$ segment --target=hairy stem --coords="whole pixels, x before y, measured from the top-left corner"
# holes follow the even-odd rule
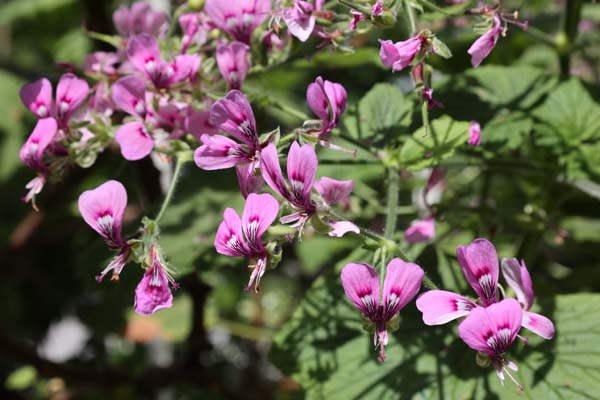
[[[563,31],[562,33],[564,42],[559,49],[559,57],[561,77],[566,79],[570,73],[570,61],[571,55],[578,31],[578,24],[580,20],[583,0],[566,0],[565,11],[563,21]]]
[[[388,181],[387,204],[387,217],[385,231],[384,235],[386,239],[393,239],[395,233],[397,220],[398,195],[399,189],[399,175],[398,171],[392,168],[388,170]]]
[[[154,220],[157,224],[163,216],[167,209],[171,201],[181,173],[182,168],[186,161],[181,157],[177,157],[175,169],[171,181],[170,186],[161,206],[159,212]]]
[[[414,12],[414,9],[412,8],[410,0],[403,0],[403,5],[409,28],[410,28],[410,35],[411,37],[415,34],[416,30],[416,24]]]

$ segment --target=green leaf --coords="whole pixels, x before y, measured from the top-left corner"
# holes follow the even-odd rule
[[[406,98],[402,93],[399,87],[386,83],[376,84],[360,101],[358,108],[361,136],[362,138],[373,136],[380,133],[386,133],[397,130],[408,127],[411,121],[411,115],[413,104],[411,100]]]
[[[482,141],[484,144],[489,143],[500,144],[502,148],[510,150],[519,148],[533,127],[533,121],[523,113],[519,112],[514,112],[506,115],[499,113],[491,120],[483,126],[482,133]]]
[[[452,155],[455,149],[461,145],[465,145],[468,139],[468,129],[469,123],[456,121],[447,116],[444,116],[435,120],[431,123],[428,135],[423,127],[416,131],[405,143],[400,153],[400,162],[403,167],[410,170],[419,170],[428,167],[437,165],[442,160]]]
[[[567,144],[574,145],[590,138],[600,138],[600,106],[594,101],[578,79],[573,78],[567,82],[561,84],[553,91],[541,106],[534,110],[533,114],[540,122],[537,127],[541,134],[560,139]]]
[[[20,101],[14,101],[18,98],[20,87],[24,82],[15,75],[0,69],[0,92],[4,94],[0,98],[0,110],[3,110],[3,118],[0,119],[0,182],[6,180],[21,164],[19,157],[19,150],[25,140],[25,136],[23,118],[27,111]]]
[[[5,384],[6,388],[10,390],[19,391],[24,390],[32,386],[35,382],[37,378],[37,370],[32,366],[27,365],[19,368],[13,371],[7,378]]]
[[[391,335],[386,351],[387,359],[383,364],[376,362],[377,352],[374,348],[372,334],[363,330],[360,312],[354,308],[344,294],[339,278],[339,270],[345,262],[364,260],[366,254],[358,250],[338,265],[335,271],[317,280],[309,290],[292,317],[275,337],[271,358],[279,368],[302,386],[308,399],[375,399],[390,398],[423,399],[436,398],[459,399],[515,399],[516,389],[509,380],[502,387],[492,367],[482,368],[476,365],[476,353],[468,348],[456,335],[456,323],[435,327],[426,327],[412,302],[400,312],[400,330]],[[525,387],[525,399],[595,398],[600,391],[600,353],[594,350],[600,330],[600,295],[592,294],[558,295],[553,302],[547,302],[542,312],[553,320],[557,329],[557,336],[548,342],[531,334],[529,346],[515,343],[508,356],[520,366],[515,376]]]
[[[445,59],[448,59],[452,57],[452,54],[450,50],[447,45],[436,37],[435,37],[432,42],[432,46],[434,50],[435,54],[436,54]]]
[[[0,6],[0,25],[3,25],[14,22],[14,20],[21,18],[30,18],[42,13],[50,12],[56,9],[75,2],[74,0],[20,0],[18,1],[14,1],[8,2]]]

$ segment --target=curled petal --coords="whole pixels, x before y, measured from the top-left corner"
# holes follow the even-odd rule
[[[282,16],[287,26],[288,26],[289,33],[296,37],[302,42],[306,41],[310,36],[314,28],[316,18],[312,15],[313,7],[310,3],[300,0],[296,0],[293,7],[285,8],[282,11]]]
[[[295,205],[302,208],[310,204],[310,193],[313,185],[318,163],[316,153],[312,145],[308,144],[301,146],[296,142],[293,142],[288,154],[287,167],[287,175],[291,187],[291,191]]]
[[[148,133],[143,123],[139,122],[131,122],[123,125],[115,132],[115,139],[119,144],[121,149],[121,153],[125,159],[132,161],[139,160],[145,157],[151,153],[154,147],[154,142],[152,138]]]
[[[280,165],[276,146],[270,142],[261,152],[261,161],[260,166],[263,178],[270,187],[277,193],[287,199],[291,197],[283,177]]]
[[[224,99],[215,102],[211,108],[210,117],[210,123],[214,126],[218,127],[225,132],[241,141],[253,149],[257,149],[259,139],[256,130],[256,124],[254,115],[251,106],[243,93],[237,90],[231,90]]]
[[[19,155],[22,162],[29,167],[40,172],[44,172],[47,168],[43,163],[43,159],[42,159],[44,152],[55,136],[57,132],[57,121],[53,118],[39,119],[33,131],[20,150],[20,154]]]
[[[500,18],[496,15],[494,18],[494,24],[491,29],[477,39],[468,50],[468,54],[470,54],[473,67],[479,66],[484,59],[489,55],[495,46],[499,38],[502,28]]]
[[[551,320],[546,317],[545,316],[527,311],[523,311],[522,326],[527,329],[545,339],[549,340],[554,337],[555,330],[554,325]]]
[[[477,307],[474,302],[462,296],[451,292],[440,290],[431,290],[421,295],[416,302],[417,309],[423,313],[423,322],[427,325],[440,325],[456,319],[470,314],[471,310]]]
[[[147,268],[141,280],[135,290],[135,294],[134,311],[139,314],[144,315],[150,315],[162,309],[172,307],[173,296],[169,284],[173,280],[168,275],[158,257],[156,249],[153,247],[151,251],[153,260],[151,267]]]
[[[497,287],[499,270],[497,254],[495,249],[492,243],[485,239],[477,239],[467,246],[458,246],[456,250],[458,261],[467,280],[481,299],[484,306],[489,306],[497,301]]]
[[[379,307],[379,278],[377,273],[374,268],[367,264],[363,263],[349,263],[344,266],[341,272],[341,280],[346,295],[356,307],[366,316],[371,318],[375,318]]]
[[[534,292],[531,278],[524,261],[519,262],[514,258],[508,258],[510,259],[503,258],[501,264],[502,272],[505,280],[514,291],[519,302],[524,306],[525,310],[529,310],[533,304],[534,300]]]
[[[254,165],[251,163],[244,164],[238,164],[236,167],[236,173],[240,187],[240,190],[245,199],[251,193],[258,193],[264,185],[264,180],[261,175],[255,175],[254,171],[255,171]]]
[[[397,257],[388,262],[383,291],[384,318],[388,320],[396,314],[410,301],[415,297],[419,290],[424,276],[424,271],[417,264],[405,262]]]

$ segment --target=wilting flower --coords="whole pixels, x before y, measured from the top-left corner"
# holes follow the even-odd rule
[[[530,311],[534,301],[534,292],[532,282],[524,261],[519,262],[514,258],[504,259],[501,262],[501,268],[504,279],[513,290],[517,296],[517,300],[522,304],[523,312],[522,326],[545,339],[552,339],[554,335],[555,331],[553,323],[547,317]]]
[[[318,211],[325,211],[333,204],[347,197],[349,193],[348,189],[350,186],[349,181],[339,181],[329,178],[327,180],[321,179],[315,188],[325,202],[320,205],[324,210],[320,210],[312,199],[311,194],[318,164],[316,153],[313,147],[308,144],[301,146],[295,141],[290,148],[287,159],[287,175],[289,187],[283,176],[276,148],[271,142],[261,151],[261,169],[262,175],[267,184],[277,193],[287,200],[296,212],[281,218],[280,222],[285,224],[294,222],[294,226],[301,230],[307,221]],[[358,232],[358,227],[350,222],[341,223],[328,219],[324,221],[332,227],[333,231],[329,232],[329,236],[341,236],[349,231]]]
[[[133,36],[144,33],[157,37],[166,31],[168,27],[169,18],[166,13],[153,10],[148,2],[142,1],[137,1],[132,4],[130,8],[122,4],[113,14],[113,22],[120,35],[127,38]]]
[[[230,35],[235,39],[244,43],[249,44],[253,32],[268,16],[271,10],[271,0],[238,0],[234,1],[212,0],[206,0],[204,10],[212,22],[216,27]]]
[[[95,189],[86,191],[81,194],[78,201],[78,207],[81,214],[87,224],[104,238],[109,248],[113,250],[118,250],[119,254],[112,260],[108,267],[103,270],[96,278],[99,283],[108,272],[112,271],[112,279],[117,280],[130,255],[130,249],[128,244],[122,237],[121,231],[124,212],[127,204],[127,194],[125,188],[120,182],[113,180],[109,180]]]
[[[56,119],[61,129],[67,127],[68,121],[71,117],[84,103],[89,93],[89,86],[86,81],[78,78],[74,74],[68,73],[61,76],[56,89],[56,97],[55,102],[52,97],[52,86],[48,79],[42,78],[34,82],[26,84],[20,89],[20,96],[23,103],[31,112],[39,118],[43,118],[52,117]]]
[[[422,96],[424,101],[425,100],[427,104],[428,109],[431,109],[435,107],[438,108],[444,108],[444,104],[439,101],[433,98],[433,89],[428,87],[424,87],[422,91]]]
[[[473,67],[477,67],[492,51],[496,44],[502,31],[502,24],[499,16],[495,14],[492,28],[477,39],[468,50],[468,54],[470,54]]]
[[[32,133],[22,147],[19,155],[22,162],[30,168],[36,171],[38,175],[26,185],[26,189],[30,189],[28,193],[22,200],[26,202],[32,201],[33,209],[37,209],[35,203],[35,196],[40,193],[44,186],[48,175],[48,169],[46,165],[43,161],[44,152],[52,142],[57,132],[57,124],[55,119],[51,118],[43,118],[38,121]]]
[[[260,280],[264,273],[268,262],[268,253],[262,241],[262,236],[275,219],[279,211],[279,204],[275,198],[269,194],[251,194],[247,197],[241,220],[235,209],[227,208],[224,213],[223,221],[218,228],[214,244],[218,253],[229,256],[251,259],[249,267],[253,269],[249,282],[245,290],[250,291],[254,285],[254,290],[258,291]]]
[[[322,1],[316,1],[315,6],[307,1],[299,0],[294,0],[293,6],[282,9],[282,16],[288,28],[289,33],[296,37],[303,42],[309,38],[314,29],[316,19],[312,11],[320,11]]]
[[[422,242],[427,242],[431,240],[435,237],[435,221],[433,217],[430,216],[425,218],[412,221],[410,226],[406,229],[404,233],[406,241],[412,244]]]
[[[155,38],[147,34],[141,34],[131,38],[128,43],[127,52],[128,59],[134,69],[140,73],[158,89],[164,88],[168,88],[177,83],[187,80],[194,80],[200,65],[200,58],[198,55],[182,54],[175,57],[173,61],[168,62],[161,59],[160,50],[157,42]]]
[[[150,256],[151,264],[146,270],[141,280],[135,290],[134,312],[143,315],[150,315],[162,309],[171,307],[173,298],[171,287],[175,289],[179,286],[170,275],[161,259],[159,250],[154,245],[150,249]]]
[[[485,308],[481,307],[474,309],[471,313],[458,327],[459,337],[471,348],[489,357],[502,383],[504,382],[504,372],[519,388],[523,388],[509,372],[506,367],[517,371],[517,366],[505,358],[503,354],[507,352],[516,338],[521,327],[522,311],[518,302],[513,299],[505,299],[500,302]]]
[[[241,89],[243,82],[250,67],[249,58],[249,46],[244,43],[237,41],[235,41],[228,44],[222,44],[217,46],[216,57],[217,64],[222,76],[228,84],[229,89]]]
[[[405,262],[397,258],[393,258],[387,266],[382,294],[380,295],[379,276],[373,267],[364,263],[349,263],[342,269],[341,276],[342,285],[347,296],[358,310],[374,324],[374,346],[379,349],[379,361],[383,362],[385,358],[384,348],[388,343],[388,323],[407,303],[413,299],[418,292],[424,275],[423,271],[417,264]]]
[[[341,84],[324,80],[319,75],[316,80],[307,87],[306,100],[311,111],[321,119],[323,126],[321,133],[324,134],[329,133],[332,129],[336,127],[339,122],[341,116],[345,111],[347,99],[347,93],[345,89]]]
[[[479,123],[476,121],[471,121],[468,131],[469,131],[469,136],[468,144],[472,146],[478,146],[480,143],[481,128]]]
[[[381,46],[380,49],[380,58],[385,67],[391,67],[393,72],[399,71],[408,66],[414,59],[421,50],[426,39],[422,35],[417,35],[405,41],[394,43],[390,40],[379,40]]]

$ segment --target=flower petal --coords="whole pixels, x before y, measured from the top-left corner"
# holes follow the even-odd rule
[[[288,154],[287,165],[287,176],[291,187],[291,191],[295,201],[295,205],[301,208],[310,204],[310,193],[313,185],[318,163],[316,153],[312,145],[308,144],[301,146],[296,142],[293,142]]]
[[[161,75],[162,63],[160,55],[160,50],[157,42],[155,38],[147,34],[140,34],[135,36],[134,36],[128,40],[127,55],[129,61],[134,68],[148,79],[154,82]]]
[[[441,325],[453,320],[470,314],[471,310],[477,307],[475,303],[464,297],[448,291],[438,290],[430,290],[419,297],[416,302],[417,309],[423,313],[423,322],[427,325]]]
[[[236,165],[236,173],[240,187],[240,190],[245,199],[251,193],[258,193],[264,185],[264,180],[261,175],[255,175],[255,168],[253,163],[248,163],[244,164],[240,164]]]
[[[534,300],[534,292],[530,275],[524,262],[519,263],[516,258],[508,258],[510,259],[503,258],[501,264],[502,272],[505,280],[514,291],[519,302],[523,305],[525,310],[529,310],[533,304]]]
[[[49,80],[45,78],[42,78],[34,82],[23,85],[20,91],[20,97],[23,104],[35,115],[40,118],[46,118],[51,115],[53,106],[52,91],[52,86]]]
[[[410,301],[414,298],[419,291],[424,274],[424,271],[417,264],[405,262],[398,258],[394,258],[387,265],[383,291],[383,299],[385,318],[387,321],[396,314]]]
[[[374,268],[367,264],[363,263],[349,263],[344,266],[341,272],[341,281],[346,295],[357,308],[367,317],[375,318],[377,312],[379,307],[379,278],[377,273]]]
[[[224,98],[214,103],[211,108],[210,117],[210,123],[215,126],[246,144],[252,149],[258,148],[258,135],[256,131],[256,124],[254,115],[251,106],[243,93],[237,90],[231,90]]]
[[[86,99],[89,93],[89,85],[85,80],[77,78],[74,74],[68,73],[61,76],[56,89],[56,107],[58,117],[63,120],[68,120],[82,105]]]
[[[154,259],[153,265],[146,270],[142,279],[135,290],[135,296],[134,311],[139,314],[144,315],[150,315],[162,309],[172,307],[173,296],[169,284],[169,280],[166,272],[157,257],[153,255]],[[153,249],[153,253],[157,252]]]
[[[154,142],[151,136],[147,132],[143,123],[139,122],[131,122],[123,125],[115,132],[115,139],[119,144],[121,149],[121,153],[124,158],[131,161],[142,159],[151,153],[154,147]]]
[[[261,161],[260,166],[262,175],[267,184],[277,193],[286,199],[290,199],[291,197],[282,174],[276,146],[270,142],[261,152]]]
[[[489,306],[497,301],[497,287],[499,270],[497,253],[492,243],[485,239],[477,239],[467,246],[458,246],[456,250],[458,261],[468,282],[479,296],[484,306]]]
[[[553,338],[555,333],[555,330],[553,322],[545,316],[527,311],[523,311],[522,326],[527,329],[545,339],[549,340]]]
[[[327,224],[334,229],[328,233],[329,236],[334,237],[343,237],[346,233],[353,232],[360,235],[360,230],[358,226],[353,223],[349,221],[332,221]]]
[[[242,217],[242,229],[249,246],[255,250],[262,250],[262,246],[261,239],[263,234],[276,218],[279,212],[279,203],[271,194],[260,194],[250,193],[247,198]]]
[[[249,46],[241,42],[235,41],[226,45],[222,44],[217,47],[216,57],[218,68],[230,89],[241,89],[247,73],[250,68],[249,57]]]
[[[146,86],[145,81],[136,76],[127,76],[118,80],[112,87],[112,99],[117,108],[131,115],[137,116],[141,118],[145,118],[146,110],[145,98]]]
[[[327,177],[321,177],[314,185],[316,190],[328,205],[332,205],[345,200],[348,198],[354,187],[354,180],[337,180]]]
[[[500,18],[497,16],[494,17],[494,24],[492,28],[477,39],[467,51],[471,56],[471,62],[474,68],[475,67],[479,66],[484,59],[489,55],[495,46],[499,38],[501,30],[502,30]]]
[[[214,244],[218,253],[229,256],[240,257],[245,257],[249,252],[242,235],[242,225],[240,217],[235,210],[231,208],[227,208],[224,213],[223,220],[218,228]]]
[[[406,241],[411,244],[423,242],[427,242],[431,240],[435,237],[435,220],[431,217],[427,217],[429,218],[420,219],[412,221],[410,226],[406,229],[404,233]]]
[[[227,137],[219,135],[210,135],[204,134],[201,138],[203,145],[197,148],[194,154],[194,159],[198,167],[205,170],[212,170],[229,168],[244,162],[248,162],[250,157],[240,145]]]
[[[19,155],[22,162],[29,167],[40,172],[44,172],[47,168],[43,163],[43,159],[42,159],[44,152],[55,136],[57,132],[57,121],[53,118],[45,118],[39,120],[27,140],[20,149],[20,153]]]

